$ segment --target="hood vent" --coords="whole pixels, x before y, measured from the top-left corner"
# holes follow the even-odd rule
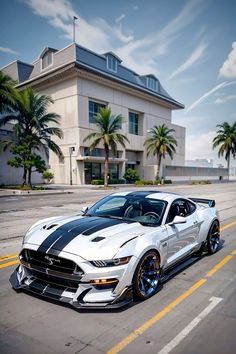
[[[43,226],[43,229],[45,229],[49,230],[59,225],[57,224],[52,224],[48,226],[46,225]]]
[[[97,236],[99,237],[95,237],[95,238],[90,241],[92,242],[98,242],[106,238],[104,237],[103,237]]]

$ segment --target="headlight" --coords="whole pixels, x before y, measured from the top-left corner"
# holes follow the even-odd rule
[[[97,267],[109,267],[122,265],[127,264],[130,260],[132,256],[128,256],[130,257],[125,257],[121,258],[106,260],[101,260],[91,261],[92,264]]]

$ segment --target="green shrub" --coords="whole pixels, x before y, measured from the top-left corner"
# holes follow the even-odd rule
[[[103,185],[104,184],[104,180],[102,179],[95,179],[91,181],[91,184],[94,185]]]
[[[123,179],[109,179],[108,182],[108,184],[124,184],[125,182],[125,180]]]
[[[52,182],[53,178],[54,178],[54,174],[51,172],[47,170],[48,171],[44,171],[42,175],[44,180],[48,181],[46,182],[48,183]]]
[[[124,177],[125,180],[129,183],[134,183],[139,180],[140,180],[140,178],[138,172],[136,170],[129,168],[128,168],[123,177]]]
[[[164,184],[172,184],[172,180],[164,180]]]
[[[159,185],[161,184],[161,180],[153,180],[155,181],[149,180],[139,180],[135,182],[135,185],[139,186],[150,185]],[[164,180],[163,183],[166,184],[172,184],[172,180]]]
[[[153,185],[154,184],[153,181],[149,180],[139,180],[135,182],[135,185],[139,186],[148,185]]]
[[[125,182],[125,180],[123,179],[109,179],[108,182],[108,184],[124,184]],[[94,185],[102,185],[104,184],[104,180],[102,179],[95,179],[91,181],[91,184]]]
[[[192,181],[191,184],[194,185],[204,185],[211,184],[211,181],[207,180],[201,180],[197,181]]]

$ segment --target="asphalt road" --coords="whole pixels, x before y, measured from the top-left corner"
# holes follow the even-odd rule
[[[236,346],[236,224],[236,183],[203,186],[179,186],[163,187],[167,190],[188,195],[214,198],[220,213],[222,228],[222,248],[214,255],[201,258],[166,282],[158,293],[147,301],[136,303],[120,311],[79,311],[23,293],[16,293],[11,289],[8,279],[15,266],[17,253],[21,242],[20,238],[6,239],[22,232],[28,228],[30,222],[37,218],[78,212],[83,202],[90,203],[106,193],[102,191],[80,191],[74,194],[53,196],[49,201],[47,196],[34,198],[9,200],[0,200],[2,213],[0,214],[1,228],[6,240],[1,241],[0,257],[9,256],[0,260],[0,353],[48,353],[81,353],[86,354],[109,353],[145,353],[166,354],[170,352],[176,354],[215,353],[213,354],[234,353]]]

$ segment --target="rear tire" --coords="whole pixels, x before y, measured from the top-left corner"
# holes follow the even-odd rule
[[[212,224],[209,230],[208,235],[206,241],[206,247],[207,251],[209,254],[213,254],[217,252],[218,248],[219,248],[220,236],[219,222],[216,219]]]
[[[141,300],[145,300],[151,297],[156,292],[160,282],[160,261],[158,256],[155,251],[148,251],[141,259],[137,266],[137,267],[134,273],[133,280],[133,289],[135,298]]]

